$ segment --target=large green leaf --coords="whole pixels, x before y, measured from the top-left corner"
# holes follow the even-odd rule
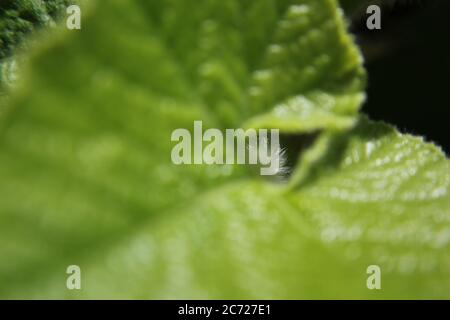
[[[345,30],[343,19],[334,0],[197,1],[112,1],[84,8],[82,31],[57,30],[34,51],[0,121],[0,293],[1,297],[98,298],[237,298],[446,297],[450,296],[448,243],[449,227],[448,162],[439,150],[415,138],[400,135],[390,128],[358,119],[357,111],[364,98],[364,75],[359,54]],[[172,131],[177,128],[192,128],[193,121],[202,119],[205,127],[227,128],[243,126],[280,128],[282,133],[299,134],[323,131],[312,149],[304,153],[289,184],[274,183],[260,178],[257,172],[242,166],[176,166],[170,161]],[[366,267],[376,263],[383,269],[383,290],[375,292],[366,289]],[[66,266],[76,264],[82,268],[82,291],[69,291],[66,287]]]

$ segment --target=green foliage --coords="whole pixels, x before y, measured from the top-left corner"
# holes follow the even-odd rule
[[[3,0],[0,4],[0,95],[4,85],[12,82],[14,75],[12,65],[15,60],[9,59],[17,50],[26,48],[27,44],[26,40],[30,34],[45,26],[52,24],[61,14],[70,1],[68,0]]]
[[[10,56],[13,52],[15,48],[19,47],[23,42],[27,35],[36,29],[48,24],[59,15],[68,4],[69,0],[48,0],[44,1],[38,0],[4,0],[0,5],[0,59]]]
[[[365,76],[359,52],[348,33],[335,0],[241,0],[189,2],[176,0],[154,1],[109,0],[107,5],[96,3],[84,17],[82,31],[63,30],[33,50],[28,64],[21,73],[21,85],[13,91],[0,124],[0,296],[4,298],[421,298],[450,298],[450,285],[449,162],[437,147],[357,115],[364,98]],[[241,126],[279,128],[282,134],[319,134],[315,144],[301,155],[288,184],[275,183],[242,166],[174,166],[170,160],[170,133],[177,128],[191,128],[194,120],[200,119],[208,126],[222,129]],[[371,291],[366,288],[366,267],[372,263],[382,267],[382,291]],[[82,291],[67,291],[65,269],[74,263],[82,268]]]

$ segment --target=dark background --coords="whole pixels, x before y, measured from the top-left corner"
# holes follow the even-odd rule
[[[406,1],[404,0],[382,6],[382,30],[368,30],[366,26],[366,20],[368,16],[365,12],[367,5],[352,17],[351,29],[363,51],[369,76],[368,91],[368,100],[362,110],[374,120],[384,120],[396,126],[401,132],[424,136],[426,140],[434,142],[442,147],[448,155],[450,151],[450,132],[449,128],[450,94],[450,0]]]

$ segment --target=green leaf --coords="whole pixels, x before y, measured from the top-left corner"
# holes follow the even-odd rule
[[[401,135],[389,127],[358,119],[357,111],[364,98],[364,74],[359,53],[347,32],[335,0],[202,1],[193,6],[191,1],[131,1],[111,0],[106,4],[83,7],[82,31],[58,30],[31,53],[29,65],[20,72],[20,83],[8,101],[6,112],[0,119],[0,296],[7,298],[333,298],[449,297],[449,211],[449,163],[437,148],[413,137]],[[202,119],[205,127],[226,128],[243,126],[280,128],[282,133],[323,132],[314,146],[303,154],[289,184],[271,183],[244,166],[176,166],[170,161],[172,131],[177,128],[192,129],[193,121]],[[374,292],[366,288],[366,267],[377,263],[383,270],[383,290]],[[66,289],[66,267],[75,264],[82,268],[82,291]]]
[[[65,9],[69,4],[69,0],[3,0],[0,4],[0,110],[2,102],[1,97],[10,85],[14,83],[15,77],[15,67],[16,61],[15,56],[19,51],[24,50],[29,46],[28,40],[30,39],[30,35],[36,32],[46,26],[54,25],[60,16],[65,13]]]

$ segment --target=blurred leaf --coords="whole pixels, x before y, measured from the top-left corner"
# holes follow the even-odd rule
[[[29,66],[21,72],[20,86],[14,91],[0,125],[0,296],[26,298],[237,298],[448,297],[450,261],[446,248],[449,238],[448,162],[439,150],[415,138],[400,135],[390,128],[363,120],[352,130],[363,95],[365,77],[359,54],[347,33],[335,0],[313,0],[203,1],[194,5],[189,1],[112,1],[83,10],[82,31],[60,30],[31,53]],[[266,181],[244,166],[174,166],[170,160],[170,135],[175,128],[189,128],[200,118],[206,127],[227,128],[246,125],[282,128],[281,133],[323,132],[314,147],[304,154],[289,186]],[[366,289],[366,267],[378,263],[383,269],[383,291],[373,292]],[[82,271],[82,291],[69,291],[66,287],[66,266],[78,264]]]

